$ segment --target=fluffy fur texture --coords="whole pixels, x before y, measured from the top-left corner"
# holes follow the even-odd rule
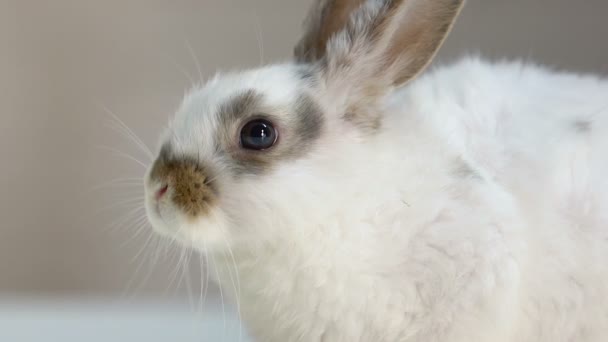
[[[399,58],[379,76],[364,72],[377,57],[396,50],[393,44],[361,50],[352,49],[357,40],[338,36],[329,42],[327,55],[303,64],[290,63],[218,77],[188,95],[160,143],[172,147],[172,158],[194,160],[201,164],[215,194],[212,206],[194,219],[174,202],[175,183],[158,202],[155,193],[161,186],[198,177],[165,178],[147,174],[147,207],[154,229],[213,255],[212,274],[239,306],[242,316],[253,336],[264,342],[307,341],[441,342],[510,341],[608,341],[608,92],[608,82],[595,77],[556,72],[541,67],[514,62],[490,63],[473,57],[429,71],[404,87],[392,90],[392,83],[400,79],[411,58]],[[237,135],[242,120],[227,126],[220,110],[236,97],[251,90],[258,94],[257,99],[283,133],[277,147],[297,140],[302,152],[271,161],[271,167],[243,173],[243,151],[235,153],[230,137]],[[302,114],[297,104],[303,94],[316,104],[312,106],[323,115],[318,134],[296,138]],[[331,57],[347,54],[349,64],[331,63]],[[373,17],[380,1],[369,1],[365,6],[376,9],[366,17]],[[398,19],[384,27],[400,27]],[[404,47],[406,57],[415,52]]]

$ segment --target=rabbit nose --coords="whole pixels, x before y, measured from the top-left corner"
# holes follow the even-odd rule
[[[168,189],[168,185],[164,185],[158,190],[157,191],[155,195],[156,200],[159,200],[164,196]]]

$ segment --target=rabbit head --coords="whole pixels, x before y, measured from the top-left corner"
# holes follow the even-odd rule
[[[361,164],[372,178],[375,165],[366,165],[366,154],[375,153],[364,146],[383,131],[384,99],[394,89],[410,81],[428,65],[448,33],[463,4],[462,0],[318,0],[306,20],[306,31],[296,47],[294,61],[252,70],[219,75],[187,95],[161,139],[157,158],[146,176],[146,205],[149,218],[155,230],[198,248],[216,249],[271,245],[287,234],[317,234],[312,231],[291,230],[291,222],[303,222],[336,208],[362,180],[362,173],[352,171]]]

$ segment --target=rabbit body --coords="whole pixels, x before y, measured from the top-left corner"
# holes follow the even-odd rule
[[[309,30],[295,49],[296,61],[243,72],[220,75],[188,95],[163,138],[159,155],[146,178],[146,204],[152,227],[208,254],[214,279],[233,300],[251,334],[262,342],[508,342],[608,341],[608,81],[591,76],[565,73],[519,62],[488,62],[474,57],[418,75],[432,59],[461,8],[463,0],[318,0],[308,20]]]
[[[286,174],[305,167],[309,173],[290,178],[290,184],[276,184],[274,176],[259,188],[286,186],[275,202],[288,204],[257,214],[283,223],[283,240],[271,249],[256,249],[242,255],[216,257],[220,284],[233,295],[251,332],[262,341],[605,341],[608,336],[608,202],[608,83],[593,77],[556,72],[523,63],[492,63],[469,57],[449,67],[438,68],[392,94],[384,104],[387,115],[380,134],[364,144],[354,144],[347,138],[302,165],[281,169]],[[238,295],[232,285],[237,270],[241,287]],[[325,189],[330,186],[337,192],[327,194]]]

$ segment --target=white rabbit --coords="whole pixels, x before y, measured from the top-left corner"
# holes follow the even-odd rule
[[[187,96],[160,143],[158,158],[146,176],[146,205],[153,228],[210,255],[212,274],[239,307],[250,334],[264,342],[309,341],[440,342],[509,341],[608,341],[608,82],[597,77],[556,72],[523,63],[491,63],[472,58],[417,76],[433,58],[463,5],[464,0],[319,0],[308,18],[308,30],[296,48],[294,62],[218,76]]]

